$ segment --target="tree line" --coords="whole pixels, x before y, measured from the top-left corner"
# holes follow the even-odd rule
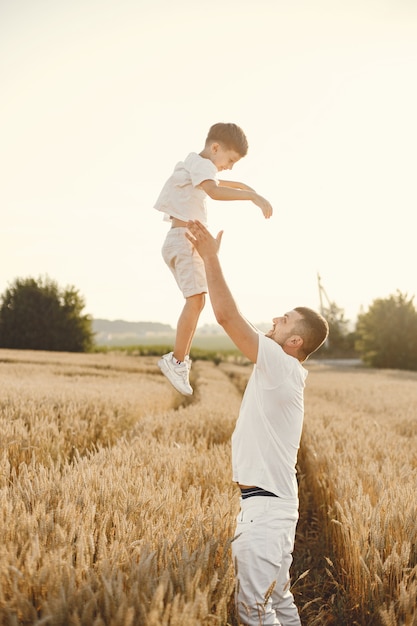
[[[76,288],[72,286],[63,289],[49,277],[41,278],[17,278],[0,297],[0,348],[77,352],[89,352],[95,347],[91,316],[83,313],[85,301]],[[332,302],[321,311],[329,323],[330,331],[328,340],[317,356],[336,358],[358,357],[369,367],[411,370],[417,370],[417,312],[413,302],[414,298],[398,291],[386,298],[374,300],[367,311],[359,313],[355,329],[351,331],[343,310]]]
[[[0,298],[0,348],[76,352],[89,352],[93,346],[92,318],[82,313],[85,306],[85,300],[74,287],[60,288],[57,283],[46,276],[37,280],[33,278],[17,279],[6,290]]]
[[[359,357],[363,363],[371,367],[410,370],[417,370],[417,312],[413,302],[414,298],[399,291],[385,298],[379,298],[374,300],[367,311],[359,313],[354,331],[348,331],[349,320],[345,319],[343,310],[334,303],[330,303],[328,307],[324,307],[322,312],[329,323],[329,336],[328,343],[322,348],[321,356],[326,355],[333,357]]]

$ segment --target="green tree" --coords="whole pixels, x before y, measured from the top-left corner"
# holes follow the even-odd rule
[[[355,356],[354,343],[356,335],[348,330],[349,322],[345,317],[344,310],[337,306],[336,303],[328,301],[328,306],[321,306],[321,312],[328,322],[329,326],[329,336],[322,355],[324,355],[341,358],[351,357]]]
[[[355,334],[348,331],[349,321],[345,317],[344,311],[333,301],[331,301],[321,281],[321,276],[317,274],[320,299],[320,312],[326,319],[329,325],[329,336],[322,349],[319,354],[321,356],[328,356],[338,358],[344,358],[356,356],[354,347],[355,339]]]
[[[413,303],[413,299],[398,291],[395,295],[391,295],[386,299],[375,299],[367,312],[359,315],[356,330],[357,339],[355,346],[363,362],[373,367],[412,370],[417,370],[417,312]]]
[[[82,315],[82,311],[85,305],[84,300],[74,287],[69,287],[64,290],[60,289],[56,282],[47,278],[35,280],[34,278],[16,279],[0,298],[0,348],[79,352],[84,352],[91,349],[93,342],[92,321],[89,315]]]

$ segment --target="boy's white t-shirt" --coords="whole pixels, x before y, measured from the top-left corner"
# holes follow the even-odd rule
[[[197,186],[206,180],[213,180],[217,183],[218,170],[212,161],[193,152],[189,154],[185,160],[177,163],[172,174],[165,184],[154,206],[159,211],[165,213],[164,220],[168,221],[172,216],[184,221],[193,220],[198,220],[207,226],[206,193]]]
[[[296,476],[296,465],[303,424],[304,410],[304,388],[308,372],[297,359],[285,353],[281,346],[263,334],[259,334],[258,357],[244,394],[238,420],[232,438],[232,450],[233,480],[244,485],[254,485],[270,491],[294,506],[298,506],[298,486]]]

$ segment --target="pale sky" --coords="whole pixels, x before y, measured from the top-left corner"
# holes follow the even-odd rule
[[[385,298],[399,290],[417,296],[416,262],[417,160],[417,3],[413,0],[177,0],[0,0],[0,205],[2,225],[0,252],[0,294],[17,278],[49,276],[62,287],[74,285],[86,301],[85,312],[97,318],[154,321],[175,325],[184,301],[159,252],[168,226],[152,205],[176,163],[192,151],[201,152],[209,126],[218,121],[235,122],[243,128],[249,140],[249,154],[221,177],[245,182],[271,201],[275,215],[267,221],[252,202],[208,202],[209,226],[213,233],[224,228],[221,258],[226,278],[243,314],[254,323],[264,322],[298,305],[319,307],[317,271],[328,295],[352,321],[377,298]],[[208,302],[199,324],[215,322]]]

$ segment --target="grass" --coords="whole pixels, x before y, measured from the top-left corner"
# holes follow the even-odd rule
[[[234,580],[230,549],[240,497],[231,481],[230,439],[251,367],[228,360],[218,363],[195,359],[192,370],[193,398],[185,399],[174,391],[160,373],[154,356],[137,356],[113,352],[83,355],[1,350],[0,359],[1,472],[0,477],[0,625],[125,625],[238,626],[233,604]],[[417,516],[415,491],[417,467],[417,374],[337,367],[311,361],[306,394],[306,419],[299,459],[300,513],[293,567],[293,589],[304,625],[412,626],[417,625]]]

